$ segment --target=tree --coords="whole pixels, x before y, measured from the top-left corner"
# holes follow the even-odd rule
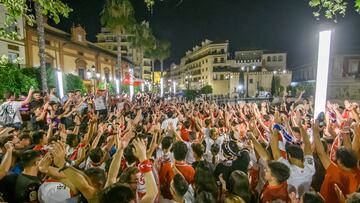
[[[158,60],[160,61],[161,73],[161,79],[163,76],[163,63],[165,59],[169,57],[171,52],[170,51],[170,47],[171,45],[169,41],[165,40],[160,40],[157,45],[158,53]]]
[[[71,90],[79,90],[84,93],[85,92],[85,88],[82,80],[79,76],[71,74],[65,74],[64,81],[64,92],[69,92]]]
[[[200,93],[202,94],[209,95],[207,94],[212,94],[213,93],[213,89],[211,85],[207,85],[203,86],[200,90]]]
[[[159,51],[156,45],[159,44],[156,41],[155,37],[152,37],[148,39],[152,42],[150,43],[152,46],[147,47],[144,54],[146,57],[151,59],[151,63],[152,77],[152,82],[154,83],[155,76],[154,78],[155,70],[155,59],[159,58]]]
[[[12,25],[20,17],[24,17],[27,23],[32,26],[36,20],[38,39],[39,53],[41,76],[41,86],[43,91],[47,91],[46,71],[45,50],[45,41],[44,24],[43,15],[47,16],[54,20],[55,24],[60,22],[60,16],[68,17],[69,14],[72,10],[65,4],[60,0],[0,0],[0,3],[3,4],[7,12],[5,23],[5,27],[0,28],[0,37],[5,37],[14,38],[14,33],[10,34],[6,32],[8,26]],[[27,5],[31,5],[33,3],[34,4],[35,14],[35,18],[32,9]]]
[[[10,91],[11,91],[18,95],[25,92],[26,93],[29,89],[31,87],[37,88],[38,84],[36,78],[33,78],[22,72],[23,69],[21,69],[15,64],[9,63],[5,63],[7,64],[0,64],[0,79],[1,83],[0,88],[0,98],[3,98],[5,92]]]
[[[198,98],[198,94],[197,90],[184,90],[184,97],[188,100],[192,101],[196,99],[197,96]]]
[[[348,4],[349,3],[344,0],[310,0],[308,4],[312,7],[317,7],[318,9],[317,11],[313,12],[313,14],[318,20],[322,14],[323,15],[324,15],[326,19],[334,19],[335,22],[337,22],[337,16],[339,15],[343,17],[345,16],[348,5]],[[355,2],[355,9],[359,14],[360,12],[360,0],[354,0]]]
[[[155,46],[155,39],[149,26],[149,22],[144,21],[140,24],[136,24],[134,28],[134,35],[131,39],[131,45],[132,47],[137,49],[137,50],[140,54],[140,58],[139,63],[141,75],[140,76],[142,80],[143,76],[143,70],[142,63],[144,55],[146,50],[150,49]]]
[[[135,24],[136,23],[134,15],[134,10],[129,0],[107,0],[103,9],[101,13],[101,21],[102,25],[109,29],[116,35],[117,47],[117,68],[121,70],[121,74],[123,77],[123,71],[121,65],[121,41],[122,37],[125,33],[129,33],[132,31]]]

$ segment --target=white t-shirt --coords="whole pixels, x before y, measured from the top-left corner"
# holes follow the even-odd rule
[[[301,168],[293,164],[290,164],[289,161],[283,158],[282,157],[278,159],[278,161],[283,163],[289,167],[290,169],[290,176],[288,180],[287,181],[288,185],[288,189],[289,195],[291,192],[295,192],[297,197],[301,197],[303,193],[309,191],[312,181],[313,176],[315,173],[315,164],[314,159],[312,155],[305,155],[304,158],[304,168]]]
[[[96,97],[94,98],[94,102],[95,110],[104,110],[106,109],[105,98],[102,96],[98,97]]]
[[[67,199],[71,198],[71,196],[70,189],[62,183],[60,182],[44,182],[40,187],[38,191],[38,198],[41,203],[55,203],[66,202]]]
[[[13,101],[9,102],[5,102],[2,104],[1,104],[0,108],[1,110],[4,106],[9,104],[12,107],[8,109],[10,112],[15,112],[14,113],[14,121],[13,123],[22,123],[22,120],[21,115],[19,109],[20,111],[21,106],[21,102]],[[13,113],[10,113],[12,114],[13,114]]]
[[[185,161],[186,161],[187,164],[192,165],[192,163],[193,163],[197,160],[195,160],[193,151],[191,145],[193,144],[190,142],[185,142],[185,143],[187,146],[188,150]]]
[[[167,134],[167,130],[169,123],[173,123],[172,124],[175,130],[177,127],[178,123],[178,119],[177,117],[175,118],[168,118],[162,122],[161,128],[163,131],[164,129],[166,133],[165,136],[170,136],[168,132]]]

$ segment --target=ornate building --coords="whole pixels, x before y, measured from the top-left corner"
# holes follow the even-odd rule
[[[94,79],[99,82],[104,81],[111,83],[115,83],[115,79],[119,79],[121,75],[124,77],[125,75],[133,65],[131,61],[126,58],[122,58],[122,62],[120,70],[115,68],[116,62],[116,54],[93,43],[86,40],[86,32],[80,25],[71,27],[71,33],[68,33],[45,24],[46,63],[47,66],[60,70],[65,73],[70,73],[78,75],[84,80],[84,84],[90,89],[92,84],[91,80]],[[36,28],[27,26],[26,29],[26,64],[30,67],[38,67],[40,64],[38,53],[37,33]],[[94,74],[88,74],[92,72]]]

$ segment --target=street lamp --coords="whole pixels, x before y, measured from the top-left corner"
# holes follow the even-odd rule
[[[62,73],[60,69],[59,68],[56,72],[57,74],[58,86],[59,90],[60,98],[63,98],[64,97],[63,84]]]
[[[117,77],[115,80],[116,86],[116,90],[117,94],[120,94],[120,91],[119,80]]]
[[[320,31],[319,36],[318,60],[317,67],[316,86],[315,99],[315,103],[314,116],[315,118],[319,115],[318,114],[325,111],[327,92],[328,79],[329,63],[331,45],[331,41],[332,31],[330,30],[326,30],[324,31]]]
[[[95,93],[96,83],[96,79],[99,79],[100,77],[100,73],[96,73],[96,69],[94,65],[92,66],[91,67],[91,68],[87,70],[87,75],[88,79],[92,80],[93,89],[94,95]]]
[[[177,82],[173,81],[173,93],[176,94],[176,83]]]
[[[163,83],[163,79],[161,76],[160,81],[160,97],[163,97],[164,84]]]

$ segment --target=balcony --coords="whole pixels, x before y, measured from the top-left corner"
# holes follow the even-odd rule
[[[186,64],[188,64],[198,60],[204,57],[211,55],[218,55],[225,54],[225,51],[223,50],[219,51],[208,51],[207,53],[200,55],[197,57],[192,59],[188,59],[185,63]]]

